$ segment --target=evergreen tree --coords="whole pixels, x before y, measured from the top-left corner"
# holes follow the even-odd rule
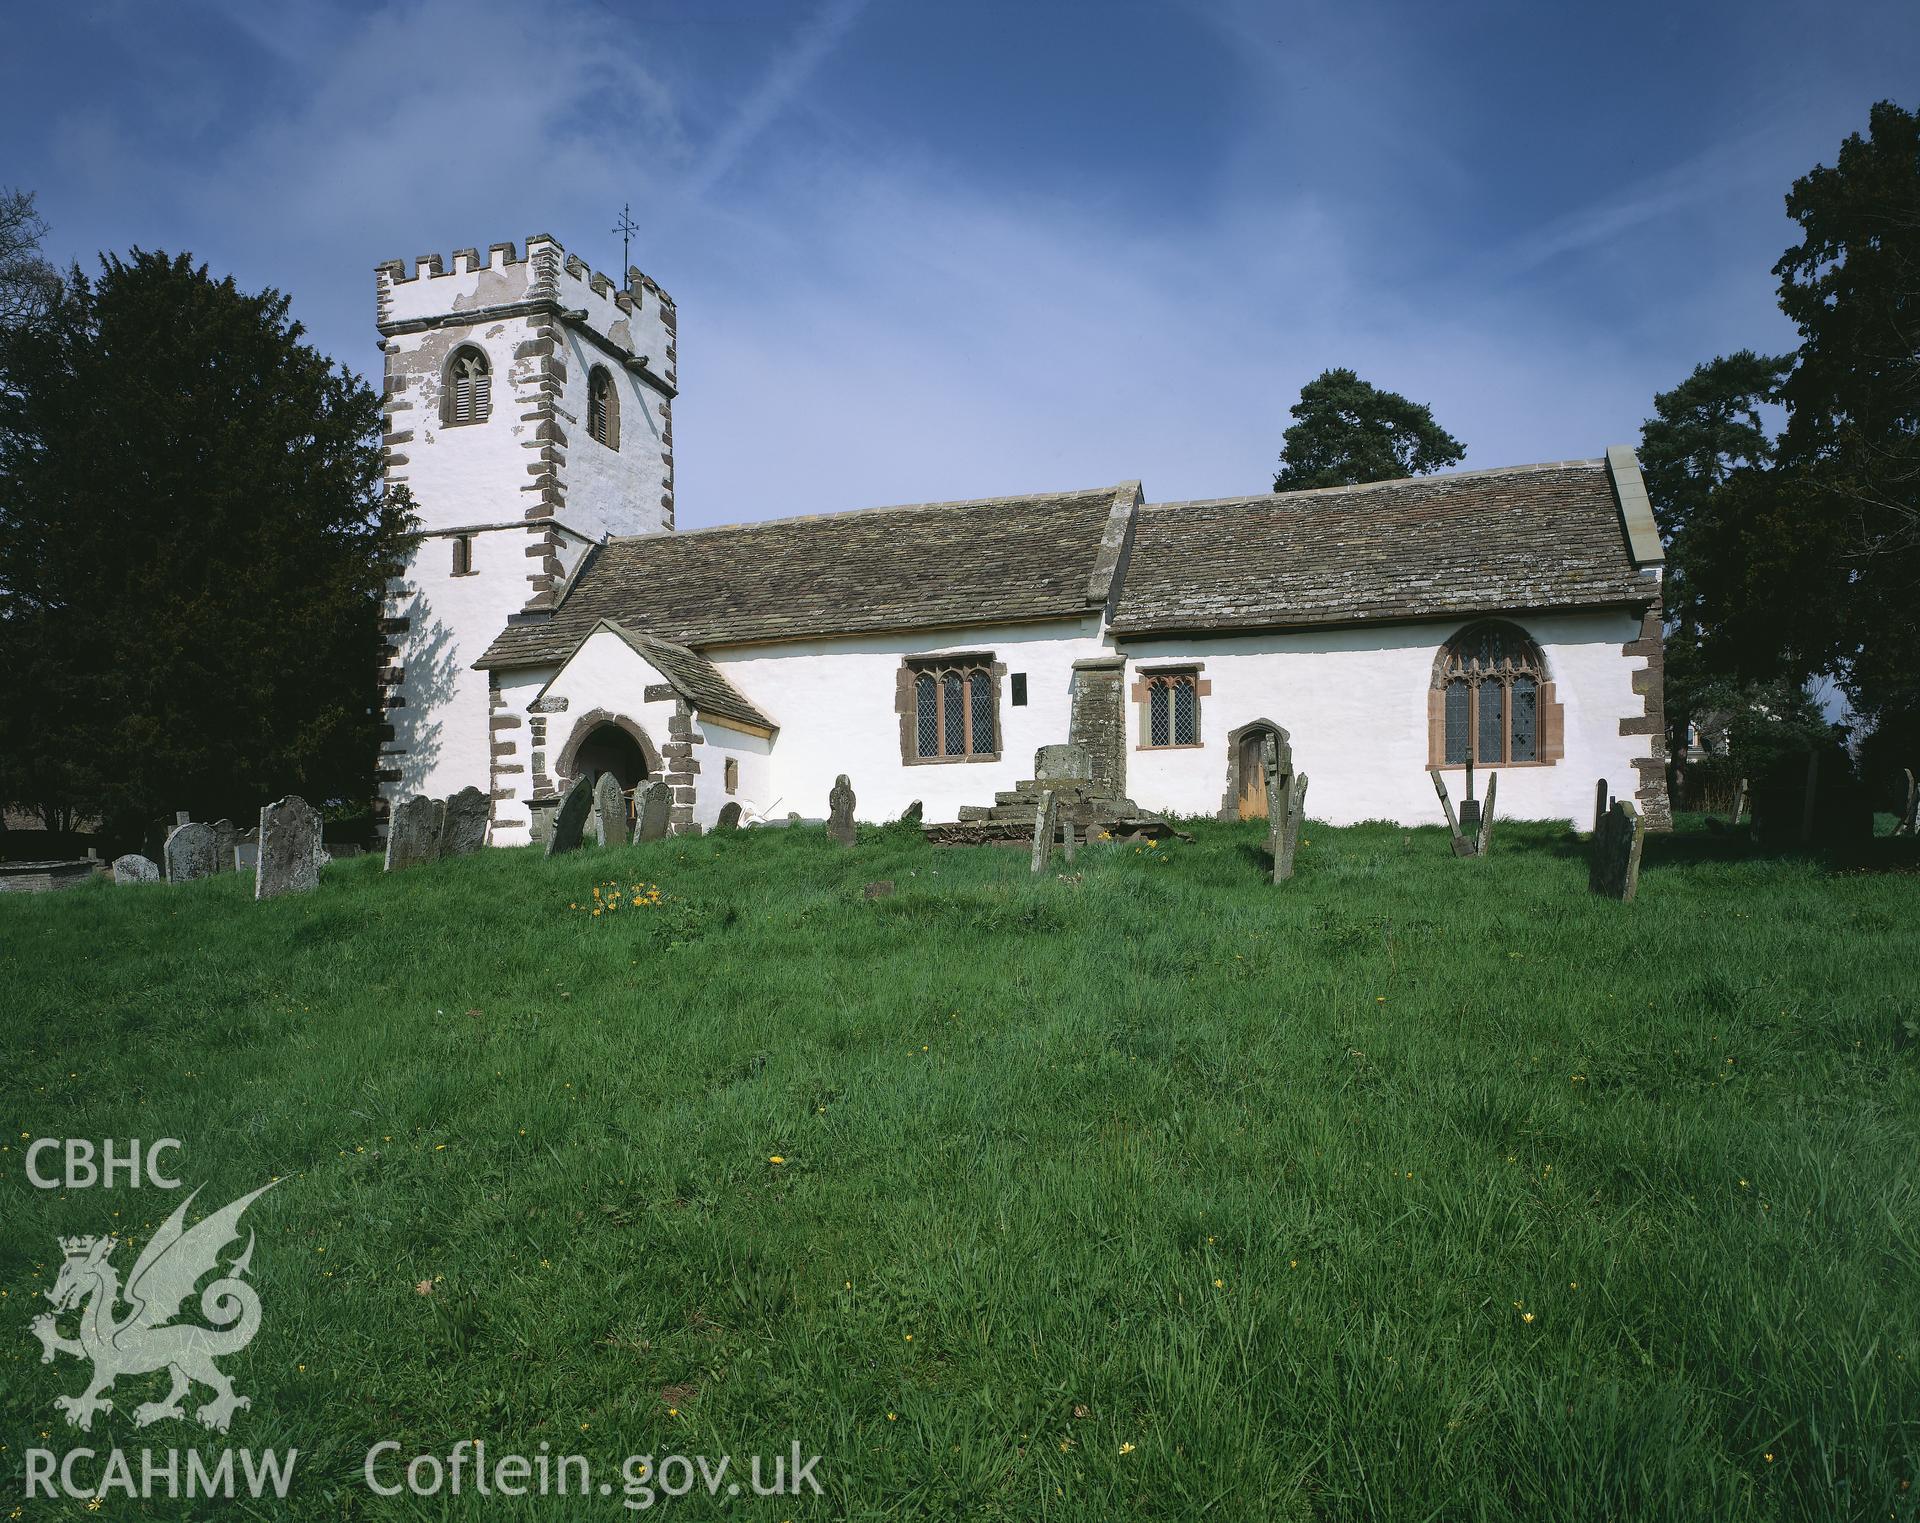
[[[413,521],[405,492],[383,492],[380,400],[366,384],[307,345],[280,292],[245,293],[182,256],[139,251],[105,259],[97,282],[75,270],[40,311],[0,335],[0,651],[10,693],[0,712],[0,797],[37,808],[52,829],[92,816],[124,840],[149,818],[177,809],[244,820],[261,802],[295,791],[318,803],[369,799],[383,718],[376,708],[382,593],[403,565]]]
[[[1295,421],[1284,434],[1284,449],[1272,487],[1275,492],[1366,483],[1424,474],[1458,462],[1466,448],[1437,425],[1429,408],[1398,394],[1377,389],[1348,369],[1331,369],[1305,385],[1290,412]]]

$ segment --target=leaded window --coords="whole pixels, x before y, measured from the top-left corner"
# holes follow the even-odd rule
[[[449,426],[484,422],[490,413],[490,371],[484,354],[475,347],[464,346],[454,352],[450,362],[443,396],[442,421]]]
[[[1199,745],[1199,688],[1197,672],[1192,671],[1153,673],[1145,677],[1146,719],[1145,745],[1150,748]]]
[[[922,760],[956,760],[997,755],[997,681],[990,661],[984,658],[963,658],[957,661],[915,665],[912,681],[912,725],[913,757]]]
[[[1471,761],[1488,766],[1541,761],[1542,690],[1546,682],[1545,661],[1537,645],[1514,625],[1490,621],[1467,627],[1443,648],[1435,664],[1434,684],[1443,691],[1439,721],[1443,764],[1453,766]]]

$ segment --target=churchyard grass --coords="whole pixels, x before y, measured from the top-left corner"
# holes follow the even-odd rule
[[[403,1459],[480,1436],[494,1453],[583,1453],[610,1477],[626,1455],[818,1453],[823,1498],[664,1502],[670,1518],[1910,1518],[1920,1491],[1920,929],[1920,877],[1750,856],[1740,837],[1650,838],[1637,903],[1590,897],[1582,847],[1560,827],[1502,822],[1487,860],[1455,860],[1442,829],[1305,827],[1294,881],[1272,886],[1255,828],[1198,824],[1195,844],[1083,847],[1069,875],[1030,879],[1025,850],[933,851],[910,832],[865,830],[851,852],[813,828],[579,852],[502,851],[383,875],[375,858],[331,865],[317,893],[255,904],[247,878],[12,897],[0,905],[8,1129],[0,1258],[5,1490],[21,1497],[25,1448],[191,1443],[299,1450],[289,1502],[234,1507],[244,1517],[619,1518],[621,1499],[375,1498],[360,1479],[367,1447],[391,1438]],[[223,1441],[175,1423],[136,1433],[129,1415],[164,1379],[128,1380],[92,1436],[69,1433],[51,1403],[84,1384],[80,1361],[43,1366],[26,1326],[58,1266],[57,1235],[119,1231],[121,1272],[179,1197],[153,1189],[38,1191],[25,1183],[22,1146],[37,1137],[183,1139],[169,1165],[216,1205],[280,1176],[250,1212],[262,1331],[223,1366],[253,1403]],[[32,1516],[208,1516],[195,1503],[32,1503]]]

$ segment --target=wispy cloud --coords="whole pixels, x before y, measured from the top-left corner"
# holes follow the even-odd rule
[[[783,52],[758,86],[745,98],[736,114],[704,152],[687,188],[695,196],[704,195],[738,164],[747,151],[799,96],[821,65],[842,42],[868,4],[868,0],[830,0],[809,19],[790,48]]]

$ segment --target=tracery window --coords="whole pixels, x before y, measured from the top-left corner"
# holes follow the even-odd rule
[[[1539,646],[1516,625],[1487,620],[1465,628],[1442,648],[1434,664],[1430,736],[1431,766],[1461,766],[1469,759],[1486,766],[1550,763],[1560,756],[1560,712]]]
[[[904,759],[912,761],[958,761],[999,756],[997,675],[990,656],[962,656],[907,664],[911,680],[911,751]]]
[[[490,413],[490,370],[485,355],[474,346],[461,346],[450,359],[442,399],[442,422],[446,427],[484,422]]]
[[[611,449],[618,450],[618,397],[611,372],[605,366],[595,366],[590,373],[588,381],[588,430],[591,437]]]
[[[1145,712],[1142,745],[1148,749],[1200,745],[1199,717],[1201,686],[1197,669],[1149,672],[1142,677]]]

